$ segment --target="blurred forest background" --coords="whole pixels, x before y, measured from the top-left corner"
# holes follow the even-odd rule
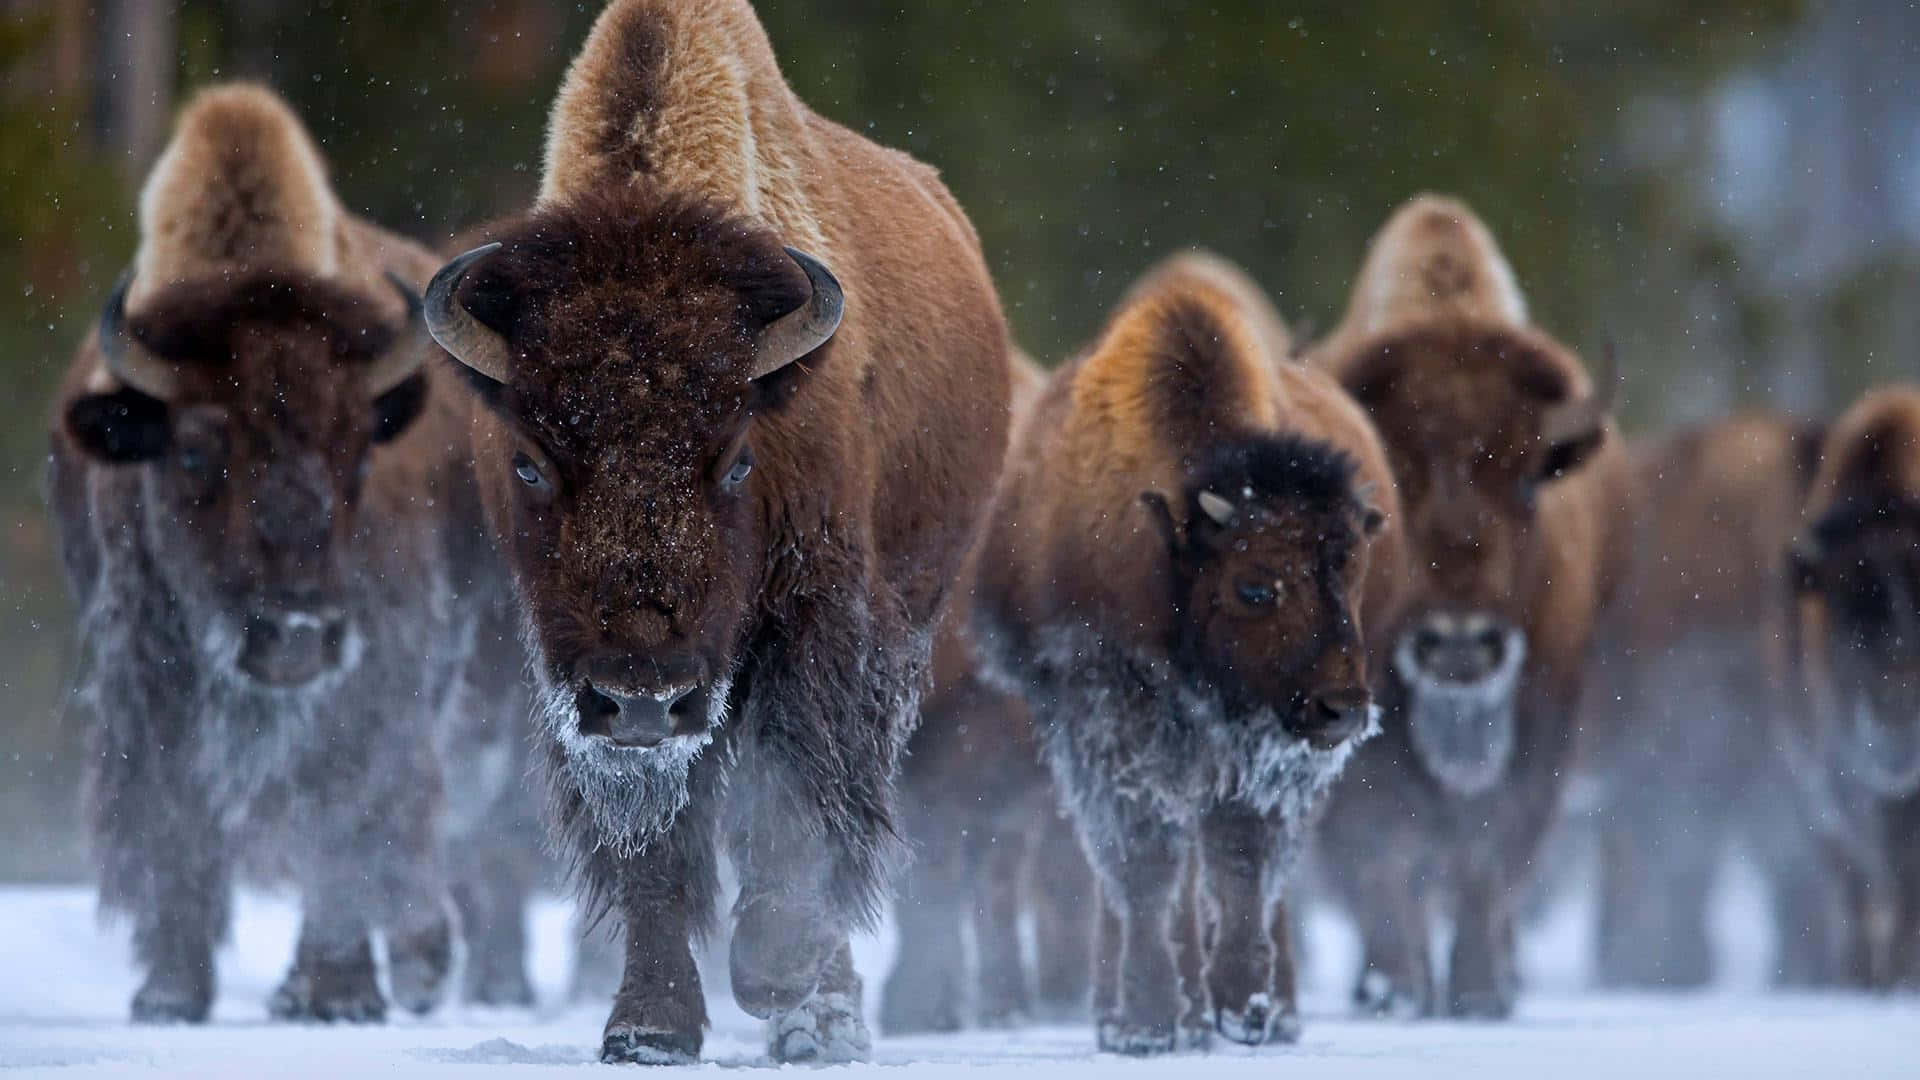
[[[1214,247],[1255,270],[1290,318],[1325,330],[1337,320],[1366,239],[1393,205],[1423,189],[1456,192],[1478,207],[1507,248],[1541,323],[1577,347],[1614,336],[1629,374],[1628,420],[1642,430],[1761,401],[1818,416],[1874,381],[1913,375],[1920,331],[1920,164],[1919,19],[1905,0],[1624,0],[1608,4],[1538,0],[1413,5],[1402,0],[954,0],[758,0],[789,81],[819,112],[938,165],[978,226],[1020,340],[1049,361],[1082,343],[1134,275],[1161,254],[1190,244]],[[442,247],[455,229],[524,205],[536,186],[546,105],[600,4],[522,0],[398,3],[391,0],[0,0],[0,391],[11,404],[0,450],[0,877],[54,880],[85,873],[78,809],[83,735],[61,709],[74,644],[40,489],[49,395],[111,280],[132,254],[135,190],[186,94],[217,78],[263,79],[291,98],[323,146],[348,206]]]

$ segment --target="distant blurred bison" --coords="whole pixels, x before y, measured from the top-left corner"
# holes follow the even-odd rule
[[[1920,988],[1920,760],[1920,390],[1903,386],[1874,390],[1839,417],[1826,437],[1792,561],[1799,596],[1794,629],[1798,708],[1787,713],[1783,737],[1830,883],[1837,889],[1838,913],[1806,927],[1823,967],[1813,981],[1879,987]]]
[[[972,580],[978,570],[976,553],[968,562],[934,643],[933,682],[901,773],[903,821],[915,853],[894,906],[898,949],[884,989],[879,1021],[887,1034],[958,1030],[967,1016],[963,928],[972,927],[976,956],[972,1011],[981,1025],[998,1026],[1035,1014],[1059,1019],[1083,1013],[1090,959],[1092,881],[1076,842],[1059,815],[1051,781],[1041,763],[1026,702],[982,678],[970,629]],[[1015,365],[1014,424],[1038,396],[1047,376],[1029,361]],[[1020,933],[1021,920],[1030,913],[1034,917],[1037,985],[1029,989]]]
[[[931,170],[814,115],[785,85],[763,31],[746,0],[617,0],[601,16],[554,105],[542,192],[534,210],[438,274],[426,298],[428,325],[488,405],[475,437],[488,517],[513,569],[543,692],[540,739],[558,832],[597,896],[616,907],[626,927],[626,973],[604,1034],[607,1061],[684,1061],[699,1053],[707,1011],[688,941],[706,930],[717,898],[715,833],[723,835],[741,882],[730,960],[736,1001],[767,1021],[777,1061],[859,1058],[868,1047],[848,933],[872,922],[898,842],[892,783],[927,670],[932,633],[1004,451],[1009,379],[1007,335],[973,229]]]
[[[973,625],[992,676],[1027,697],[1037,717],[1044,755],[1097,873],[1103,905],[1096,945],[1095,1011],[1101,1048],[1128,1053],[1165,1052],[1212,1029],[1242,1044],[1292,1038],[1298,1025],[1286,940],[1270,933],[1313,813],[1355,744],[1372,726],[1363,632],[1371,619],[1386,619],[1400,573],[1392,482],[1372,427],[1329,378],[1292,363],[1284,329],[1251,282],[1215,259],[1186,255],[1161,268],[1126,299],[1093,348],[1056,372],[1018,432],[983,540]],[[1179,963],[1204,947],[1204,970],[1183,995]],[[1180,895],[1198,873],[1202,921]]]
[[[1429,911],[1439,905],[1456,924],[1445,1011],[1462,1016],[1507,1016],[1515,1000],[1514,913],[1545,834],[1557,816],[1576,741],[1575,707],[1597,614],[1618,576],[1625,551],[1626,469],[1609,416],[1612,375],[1596,385],[1575,356],[1529,324],[1510,269],[1479,219],[1457,202],[1427,195],[1398,210],[1372,244],[1343,326],[1313,353],[1365,407],[1386,443],[1402,505],[1413,579],[1405,616],[1386,630],[1383,734],[1361,750],[1333,797],[1322,833],[1325,861],[1338,896],[1359,920],[1366,952],[1355,998],[1369,1012],[1427,1014],[1439,1007],[1429,960]]]
[[[1821,444],[1818,427],[1774,414],[1745,413],[1635,446],[1632,569],[1600,629],[1601,649],[1589,688],[1582,770],[1596,781],[1601,863],[1598,974],[1606,986],[1681,988],[1702,985],[1713,976],[1706,902],[1731,842],[1744,838],[1778,884],[1797,890],[1807,845],[1783,791],[1773,720],[1787,688],[1785,644],[1792,598],[1786,587],[1788,546],[1796,534]],[[1783,940],[1786,977],[1807,966],[1795,958],[1803,936],[1791,926]]]
[[[132,1004],[136,1021],[203,1021],[214,996],[213,950],[227,929],[232,877],[248,871],[294,882],[304,898],[304,917],[293,969],[270,1003],[277,1018],[374,1021],[387,1007],[375,980],[372,933],[385,932],[394,998],[418,1012],[438,999],[451,961],[442,758],[477,620],[453,588],[480,575],[488,554],[465,464],[463,420],[455,382],[421,368],[427,352],[413,289],[437,264],[426,252],[345,212],[329,187],[320,155],[289,109],[263,88],[210,89],[189,106],[140,196],[140,251],[75,360],[60,397],[52,441],[51,496],[90,658],[81,690],[100,722],[93,733],[91,803],[103,906],[132,915],[136,955],[147,975]],[[513,751],[517,727],[482,707],[456,724]],[[509,759],[492,772],[511,784],[520,767]]]

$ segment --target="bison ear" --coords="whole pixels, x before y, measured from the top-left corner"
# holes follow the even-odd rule
[[[65,412],[66,431],[86,454],[106,464],[127,464],[148,461],[165,454],[170,442],[168,408],[163,401],[129,388],[107,393],[88,394],[74,401]]]
[[[423,412],[426,404],[428,384],[424,373],[417,372],[374,399],[375,421],[373,440],[377,443],[389,442],[404,432]]]
[[[1596,425],[1591,431],[1553,443],[1546,448],[1546,453],[1538,477],[1541,482],[1551,482],[1576,471],[1590,461],[1605,441],[1607,435],[1605,427]]]
[[[1149,490],[1141,493],[1139,499],[1149,518],[1168,550],[1177,556],[1185,550],[1185,544],[1167,498],[1158,491]]]

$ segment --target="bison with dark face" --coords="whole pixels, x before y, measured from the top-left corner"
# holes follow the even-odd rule
[[[1867,395],[1832,424],[1803,518],[1803,532],[1790,562],[1799,594],[1794,632],[1797,698],[1783,720],[1790,769],[1800,781],[1810,829],[1819,839],[1835,905],[1814,928],[1824,951],[1820,982],[1920,987],[1920,831],[1920,390],[1893,386]]]
[[[898,839],[891,786],[927,667],[930,637],[1005,445],[1009,346],[972,228],[929,170],[814,115],[786,88],[760,25],[744,0],[695,5],[625,0],[607,8],[569,74],[554,111],[542,198],[534,210],[440,272],[426,296],[428,325],[487,403],[474,442],[491,528],[511,564],[541,685],[541,738],[558,834],[580,862],[592,893],[616,908],[626,927],[626,973],[604,1035],[608,1061],[684,1060],[698,1054],[707,1015],[688,940],[705,931],[717,896],[715,834],[723,836],[741,883],[730,962],[736,1000],[769,1023],[772,1054],[781,1061],[855,1058],[868,1046],[847,935],[872,919]]]
[[[287,107],[264,89],[212,89],[188,108],[143,194],[136,271],[115,290],[67,379],[53,436],[51,492],[90,657],[81,692],[97,716],[91,796],[104,907],[129,913],[146,979],[132,1005],[136,1020],[204,1020],[214,994],[212,951],[225,931],[232,875],[250,869],[297,883],[306,905],[295,966],[270,1006],[280,1018],[368,1020],[385,1012],[370,945],[376,928],[387,934],[394,996],[419,1011],[436,1001],[451,957],[442,844],[445,729],[475,621],[452,599],[452,582],[473,580],[484,552],[475,492],[464,493],[451,379],[421,370],[428,349],[411,283],[424,282],[436,260],[339,208],[315,149]],[[474,508],[463,528],[453,507]]]
[[[983,542],[973,619],[988,672],[1033,707],[1045,759],[1096,872],[1103,903],[1095,947],[1098,1041],[1104,1049],[1137,1054],[1173,1050],[1182,1028],[1199,1040],[1211,1030],[1248,1045],[1292,1037],[1299,1028],[1285,938],[1270,933],[1303,837],[1323,794],[1372,722],[1363,628],[1388,617],[1400,574],[1391,482],[1372,428],[1329,379],[1290,362],[1283,330],[1249,281],[1217,260],[1190,256],[1174,260],[1134,291],[1089,352],[1057,371],[1017,434]],[[1177,952],[1204,962],[1183,997]],[[1204,915],[1180,898],[1197,875]]]
[[[1450,904],[1457,923],[1447,1009],[1455,1014],[1504,1016],[1514,1004],[1513,905],[1559,803],[1574,744],[1573,709],[1597,612],[1613,581],[1624,540],[1613,522],[1626,508],[1625,470],[1608,417],[1611,377],[1596,386],[1573,355],[1527,324],[1510,272],[1482,225],[1459,203],[1426,197],[1400,210],[1374,242],[1345,325],[1317,354],[1367,411],[1385,442],[1402,504],[1412,572],[1406,615],[1390,628],[1378,684],[1386,711],[1382,737],[1363,749],[1331,801],[1323,848],[1338,891],[1361,921],[1367,957],[1355,994],[1368,1011],[1427,1013],[1436,1003],[1427,956],[1428,904]]]

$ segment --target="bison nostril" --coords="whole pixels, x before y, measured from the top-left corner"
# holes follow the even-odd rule
[[[582,734],[593,735],[611,735],[611,719],[619,713],[618,703],[594,688],[591,684],[587,684],[576,694],[577,727]]]
[[[685,721],[692,719],[700,696],[690,690],[682,693],[668,708],[668,717],[675,723],[676,727]]]
[[[1317,719],[1324,723],[1335,723],[1344,717],[1345,711],[1322,696],[1313,702]]]

